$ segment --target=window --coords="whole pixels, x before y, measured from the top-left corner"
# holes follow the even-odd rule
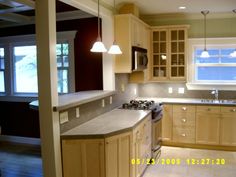
[[[201,58],[200,56],[202,51],[203,50],[199,48],[195,48],[194,56],[195,68],[195,81],[200,82],[236,82],[236,57],[231,57],[230,55],[234,50],[234,48],[222,47],[215,48],[217,47],[213,48],[209,48],[208,50],[210,57],[208,58]]]
[[[29,45],[25,46],[14,46],[13,48],[14,70],[14,92],[17,93],[36,93],[38,92],[37,71],[37,59],[36,46],[34,45]],[[68,93],[69,79],[68,80],[69,60],[69,46],[67,42],[63,42],[65,43],[60,43],[56,45],[57,64],[58,72],[58,92],[61,93]]]
[[[200,55],[203,50],[204,46],[204,39],[189,39],[188,42],[189,51],[188,54],[188,73],[187,85],[188,89],[199,90],[209,90],[213,89],[226,90],[236,90],[236,58],[229,54],[235,51],[236,45],[236,38],[208,38],[207,41],[207,49],[209,53],[210,57],[208,58],[201,58]]]
[[[5,55],[4,54],[4,48],[0,48],[0,92],[5,92],[5,87],[4,76],[5,66],[4,61],[5,63],[4,59]]]

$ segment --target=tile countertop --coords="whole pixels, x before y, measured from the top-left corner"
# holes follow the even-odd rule
[[[114,135],[125,132],[131,130],[149,114],[152,112],[148,110],[131,110],[119,109],[115,109],[111,111],[101,115],[93,119],[74,128],[68,131],[61,134],[61,138],[63,139],[80,138],[102,138]]]
[[[58,106],[53,107],[54,112],[55,111],[59,111],[67,109],[73,107],[90,102],[110,96],[115,94],[117,92],[115,91],[109,91],[97,90],[93,90],[91,91],[83,91],[61,95],[59,97],[59,101]],[[38,100],[37,100],[30,103],[30,107],[33,109],[38,109],[38,104],[39,106]]]
[[[148,97],[138,97],[137,100],[154,100],[155,102],[159,102],[168,104],[192,104],[209,105],[226,105],[231,106],[229,105],[235,106],[236,104],[236,100],[224,100],[216,101],[212,102],[214,101],[210,99],[203,99],[189,98],[160,98],[152,97],[154,98]],[[209,102],[205,102],[207,101],[206,100],[210,100]],[[206,101],[202,101],[204,100],[205,100]]]

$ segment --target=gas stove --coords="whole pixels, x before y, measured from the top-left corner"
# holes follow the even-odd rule
[[[155,102],[153,100],[149,101],[145,100],[132,100],[128,103],[126,103],[122,104],[122,108],[124,109],[128,109],[141,110],[152,110],[155,105]]]

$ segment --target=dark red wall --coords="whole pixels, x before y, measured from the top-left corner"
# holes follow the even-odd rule
[[[91,90],[103,90],[102,69],[102,55],[100,54],[91,53],[90,50],[94,41],[96,40],[97,36],[97,18],[90,18],[88,19],[82,19],[59,22],[57,24],[57,31],[63,31],[76,30],[77,32],[74,45],[75,53],[75,81],[76,91]],[[38,112],[29,108],[29,103],[25,102],[0,102],[0,124],[2,127],[2,133],[6,135],[22,136],[29,137],[39,137],[39,119]],[[30,34],[35,34],[35,25],[28,25],[26,26],[15,27],[0,29],[0,37],[5,36],[23,35]]]

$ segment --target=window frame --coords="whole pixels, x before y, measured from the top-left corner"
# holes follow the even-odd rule
[[[38,93],[19,93],[15,92],[15,86],[14,81],[15,83],[14,74],[14,58],[13,49],[16,45],[17,46],[36,45],[36,38],[35,34],[33,35],[22,35],[16,36],[0,37],[0,47],[4,46],[5,50],[5,61],[4,59],[5,65],[5,93],[1,92],[0,95],[0,100],[4,100],[5,101],[7,100],[11,101],[15,100],[26,101],[30,101],[38,97]],[[57,43],[67,42],[69,46],[69,53],[68,58],[69,56],[68,83],[68,92],[74,92],[75,90],[75,86],[74,65],[74,41],[75,35],[77,31],[66,31],[64,32],[57,32]]]
[[[216,81],[208,80],[200,81],[195,78],[197,72],[196,69],[196,65],[194,56],[194,52],[196,48],[204,48],[204,39],[200,38],[192,38],[188,39],[188,47],[189,45],[188,52],[188,62],[187,81],[186,86],[191,90],[210,90],[214,89],[225,90],[235,90],[236,88],[236,81],[226,81],[222,80]],[[236,48],[236,37],[231,37],[233,38],[208,38],[207,41],[206,47],[209,48]],[[199,66],[218,66],[236,66],[236,64],[196,64]]]
[[[4,91],[2,91],[4,92],[0,91],[0,95],[4,95],[6,92],[6,54],[5,50],[6,52],[5,46],[0,44],[0,48],[3,48],[4,50],[4,69],[1,69],[0,67],[0,71],[4,72],[3,73],[4,79]]]

